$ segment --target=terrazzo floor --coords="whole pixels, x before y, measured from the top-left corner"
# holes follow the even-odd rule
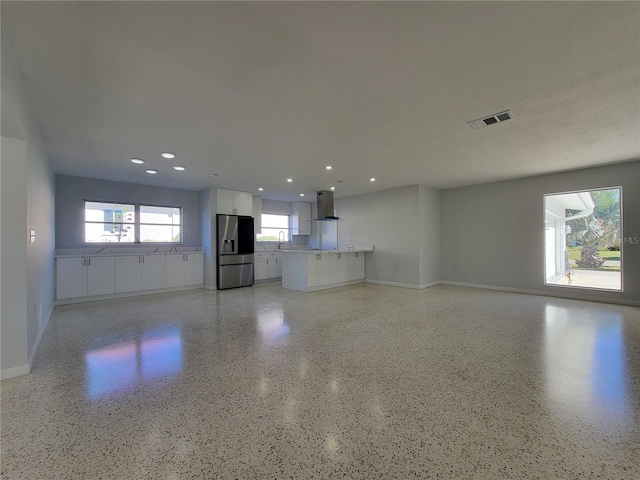
[[[1,382],[1,479],[305,479],[310,478],[393,479],[640,479],[640,308],[636,308],[448,286],[417,290],[366,284],[311,293],[292,292],[274,283],[217,292],[201,290],[57,307],[40,347],[32,374]]]

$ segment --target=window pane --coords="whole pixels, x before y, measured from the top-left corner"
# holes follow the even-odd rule
[[[622,235],[621,214],[621,188],[614,188],[545,195],[545,284],[621,291],[622,287],[621,276],[622,257],[621,252]]]
[[[274,228],[289,229],[289,215],[262,214],[261,218],[262,220],[262,224],[263,230],[265,227],[270,228]]]
[[[107,222],[110,223],[135,223],[135,205],[98,202],[91,202],[85,201],[85,221]]]
[[[128,224],[100,223],[85,223],[85,243],[133,243],[135,240],[134,225]]]
[[[275,241],[273,242],[282,241],[289,242],[290,240],[289,229],[280,228],[280,229],[271,228],[267,228],[263,227],[261,234],[257,234],[256,237],[257,241]]]
[[[161,207],[140,205],[140,223],[150,223],[172,225],[181,225],[181,209],[172,207]]]
[[[156,242],[181,243],[181,227],[178,225],[144,225],[140,225],[140,242]]]

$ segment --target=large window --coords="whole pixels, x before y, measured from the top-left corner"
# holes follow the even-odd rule
[[[85,201],[85,243],[143,243],[147,242],[160,243],[180,243],[182,239],[182,213],[180,207],[167,207],[132,204],[125,204]]]
[[[261,214],[262,227],[262,231],[256,235],[257,241],[270,241],[277,242],[279,241],[290,242],[289,216],[287,215],[267,214]]]
[[[622,291],[622,228],[621,213],[622,189],[617,187],[610,188],[545,195],[545,284],[552,285]]]

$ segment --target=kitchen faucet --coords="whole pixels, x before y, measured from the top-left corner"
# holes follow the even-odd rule
[[[285,241],[285,235],[284,231],[279,231],[278,240],[278,249],[282,249],[281,248],[282,243]]]

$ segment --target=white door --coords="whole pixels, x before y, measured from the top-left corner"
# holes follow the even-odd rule
[[[184,254],[167,254],[165,257],[166,265],[165,284],[166,288],[185,286],[186,279],[185,276],[185,265]]]
[[[114,294],[114,257],[87,257],[87,292],[88,296],[111,294]]]
[[[234,196],[234,192],[230,190],[221,189],[217,189],[217,213],[222,214],[234,214],[234,207],[233,202]]]
[[[141,257],[141,290],[147,290],[159,289],[165,287],[165,255],[145,255]]]
[[[254,257],[254,280],[258,281],[259,280],[264,280],[268,278],[267,258],[261,257]]]
[[[330,259],[330,283],[338,283],[347,281],[348,275],[348,254],[344,253],[329,253]]]
[[[364,252],[355,252],[348,254],[348,279],[353,280],[364,279],[365,275],[365,256]]]
[[[252,216],[252,210],[253,198],[251,193],[245,192],[236,191],[234,194],[234,201],[235,211],[237,215],[243,215]]]
[[[86,271],[84,258],[58,258],[56,261],[56,299],[62,299],[86,296]]]
[[[185,264],[186,272],[185,270],[186,285],[200,285],[204,284],[204,253],[190,253],[185,256],[186,261]]]
[[[118,256],[114,258],[114,293],[122,293],[138,291],[140,290],[140,278],[141,256]]]

